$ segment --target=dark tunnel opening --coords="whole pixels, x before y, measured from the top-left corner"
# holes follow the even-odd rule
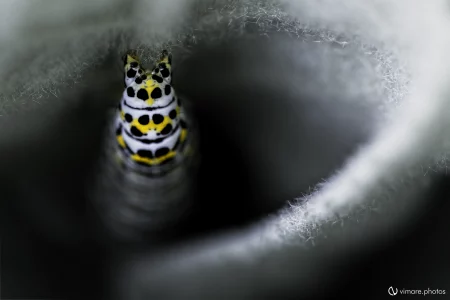
[[[272,36],[269,40],[264,36],[247,36],[210,45],[200,45],[174,69],[174,84],[183,97],[190,100],[191,108],[199,123],[202,162],[198,187],[196,232],[230,226],[240,226],[265,217],[283,207],[291,200],[301,195],[309,194],[315,186],[337,172],[344,164],[347,158],[370,139],[378,117],[372,107],[365,105],[365,101],[348,95],[343,85],[324,73],[335,73],[343,57],[324,46],[307,44],[282,34]]]
[[[349,156],[370,139],[376,117],[374,111],[349,96],[339,78],[325,75],[338,73],[342,56],[317,45],[308,44],[283,36],[269,40],[265,36],[235,39],[212,45],[200,44],[187,56],[174,63],[174,87],[189,101],[200,128],[201,151],[202,159],[195,208],[188,222],[182,225],[174,235],[153,247],[182,242],[187,238],[218,234],[225,230],[242,227],[274,213],[294,197],[311,192],[311,188],[338,170]],[[5,187],[2,212],[6,230],[3,235],[3,254],[15,259],[3,263],[1,272],[8,273],[9,280],[3,283],[3,296],[19,294],[23,297],[63,297],[68,291],[76,297],[98,288],[95,283],[107,269],[108,261],[117,249],[113,244],[103,244],[89,212],[89,203],[84,189],[90,187],[89,175],[101,150],[102,128],[106,123],[106,110],[119,100],[122,76],[111,65],[105,65],[85,78],[80,89],[68,91],[64,96],[67,100],[81,98],[81,103],[58,108],[56,113],[47,113],[44,108],[11,118],[6,126],[15,127],[17,136],[21,136],[20,147],[14,145],[0,157],[2,161],[1,174]],[[27,118],[28,127],[16,127],[15,118]],[[28,262],[18,266],[14,261],[22,261],[25,256]],[[178,51],[174,48],[174,62]],[[95,85],[89,83],[100,78]]]

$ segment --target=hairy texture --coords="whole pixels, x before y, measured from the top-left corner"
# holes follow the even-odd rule
[[[0,77],[3,83],[0,92],[0,115],[7,115],[19,110],[24,110],[49,102],[56,104],[62,89],[72,88],[87,71],[93,70],[105,61],[107,55],[111,53],[120,56],[128,49],[138,47],[141,42],[170,37],[174,30],[183,20],[182,12],[191,1],[141,1],[132,5],[125,1],[118,0],[110,1],[103,0],[86,3],[61,4],[57,1],[48,1],[44,4],[40,3],[30,3],[26,1],[7,1],[7,8],[1,11],[5,14],[4,23],[0,37],[2,52]],[[139,31],[138,36],[130,42],[130,37],[135,31]],[[170,10],[166,7],[177,7],[179,11]],[[18,71],[18,64],[27,67]],[[14,21],[9,21],[11,14],[14,14]]]
[[[414,82],[414,91],[408,99],[411,103],[404,107],[394,121],[381,130],[370,146],[354,157],[342,175],[334,181],[312,201],[308,201],[307,213],[320,218],[336,214],[346,214],[346,209],[368,198],[372,187],[376,189],[384,182],[395,182],[405,169],[412,168],[421,160],[428,159],[430,154],[438,155],[448,134],[440,135],[441,131],[448,126],[445,116],[448,112],[445,87],[443,88],[449,78],[448,70],[441,67],[442,61],[449,46],[449,40],[436,33],[448,27],[445,10],[446,2],[441,2],[431,5],[411,7],[409,3],[398,2],[394,5],[379,0],[373,7],[350,1],[344,15],[341,7],[331,7],[333,13],[327,21],[331,21],[331,25],[338,21],[358,24],[361,31],[359,34],[391,44],[408,60]],[[430,134],[430,127],[441,126],[441,130],[435,131],[437,135]],[[301,5],[304,1],[299,1],[294,6],[298,5],[299,11],[305,11]],[[426,35],[426,39],[417,44],[418,36]],[[436,108],[424,99],[435,99]],[[348,13],[358,19],[343,19]],[[426,34],[431,26],[434,26],[433,34]],[[331,2],[321,2],[330,9]],[[411,20],[414,20],[414,30],[410,30]],[[430,120],[442,120],[439,125]],[[322,12],[324,9],[315,9],[314,12]],[[323,16],[317,15],[322,23]],[[376,30],[368,30],[376,26]],[[436,75],[431,79],[430,74]],[[414,136],[407,133],[414,132]],[[357,191],[355,185],[360,187]],[[372,167],[376,163],[378,167]]]
[[[288,86],[293,94],[322,92],[327,102],[335,92],[338,100],[330,106],[336,109],[336,119],[344,119],[348,103],[359,105],[372,112],[369,127],[378,129],[369,140],[346,160],[345,165],[323,180],[316,178],[310,193],[294,195],[287,206],[263,220],[236,231],[186,245],[175,250],[169,247],[160,252],[140,253],[135,256],[119,256],[112,276],[114,293],[120,299],[176,299],[180,298],[211,299],[219,292],[225,299],[259,299],[280,293],[282,289],[310,293],[308,287],[323,281],[330,283],[337,273],[328,271],[343,265],[349,255],[361,253],[374,246],[388,233],[397,234],[418,215],[433,180],[431,174],[447,168],[447,156],[450,150],[450,111],[448,54],[450,50],[448,6],[445,0],[429,2],[414,0],[361,2],[356,0],[334,1],[283,0],[266,2],[253,0],[162,1],[98,1],[81,4],[48,1],[38,4],[24,0],[4,2],[0,17],[4,25],[0,29],[0,81],[0,124],[15,131],[0,132],[0,151],[11,154],[23,144],[22,136],[31,136],[39,143],[41,123],[39,117],[29,118],[30,123],[14,122],[13,115],[25,116],[24,110],[48,112],[54,114],[82,101],[84,87],[80,83],[103,64],[117,59],[125,50],[135,49],[145,63],[152,61],[163,46],[172,49],[180,59],[181,66],[205,44],[209,47],[240,37],[245,40],[250,33],[280,46],[299,67],[322,72],[310,72],[311,84],[301,86],[308,78],[292,78],[283,74],[274,86]],[[282,33],[307,45],[314,44],[322,50],[312,51],[307,47],[283,47],[284,42],[274,37]],[[266,77],[257,74],[249,79],[243,74],[240,83],[260,82]],[[180,79],[180,91],[193,94],[193,85],[184,85]],[[286,178],[290,188],[296,184],[296,176]],[[101,78],[107,82],[107,76],[115,77],[110,70]],[[113,98],[102,104],[104,108],[114,103]],[[251,142],[242,149],[251,152]],[[316,53],[322,53],[321,60],[315,60]],[[36,124],[35,131],[29,129],[30,124]],[[79,96],[70,95],[73,88]],[[313,83],[323,83],[318,89]],[[212,103],[197,101],[197,105]],[[299,48],[305,51],[296,55]],[[226,65],[218,73],[225,72]]]

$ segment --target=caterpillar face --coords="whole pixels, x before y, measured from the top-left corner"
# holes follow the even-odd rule
[[[136,163],[151,166],[157,166],[171,161],[182,154],[188,136],[187,123],[183,118],[181,103],[171,85],[171,55],[164,50],[152,71],[142,68],[138,58],[129,54],[124,58],[125,88],[118,110],[116,118],[116,137],[118,146],[125,153],[127,158]]]

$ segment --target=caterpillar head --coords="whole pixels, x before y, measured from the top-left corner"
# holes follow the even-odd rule
[[[171,82],[171,54],[165,49],[161,54],[156,66],[152,71],[148,71],[141,67],[139,60],[136,55],[128,54],[124,57],[125,70],[125,82],[126,88],[124,92],[123,97],[127,104],[137,108],[142,109],[154,106],[163,106],[175,101],[174,98],[174,93],[170,84]]]

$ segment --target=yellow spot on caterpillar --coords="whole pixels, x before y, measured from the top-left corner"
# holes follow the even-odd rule
[[[120,116],[123,122],[125,120],[125,116],[124,111],[121,111],[120,114]]]
[[[174,151],[170,151],[170,152],[163,156],[156,158],[151,158],[153,159],[142,157],[137,154],[132,155],[131,157],[134,161],[147,164],[150,165],[156,165],[161,163],[171,158],[173,158],[176,154],[176,152]]]
[[[134,57],[128,54],[126,58],[126,63],[129,64],[133,62],[138,62],[139,64],[139,61],[137,57]]]
[[[126,148],[125,142],[122,135],[119,135],[116,137],[117,141],[122,148]]]
[[[180,136],[180,142],[184,142],[186,138],[187,134],[187,129],[182,129]]]
[[[137,62],[139,65],[139,61],[137,57],[134,57],[128,54],[126,57],[126,63],[124,67],[125,73],[126,73],[131,69],[131,65],[130,64],[134,62]]]
[[[139,86],[138,90],[142,88],[146,90],[149,96],[149,99],[144,102],[150,106],[154,104],[154,99],[150,96],[154,89],[160,86],[157,84],[151,78],[151,76],[147,76],[149,77]]]
[[[171,124],[172,124],[172,121],[170,117],[169,116],[165,116],[163,122],[159,124],[154,124],[153,120],[150,120],[149,124],[145,125],[140,124],[138,121],[138,119],[133,120],[131,124],[131,126],[134,126],[138,129],[143,133],[145,134],[149,132],[151,130],[156,130],[157,133],[159,133],[164,129],[166,125]]]
[[[157,85],[151,78],[147,78],[142,84],[144,88],[146,88],[149,93],[151,93],[152,90],[153,92],[153,90]]]

